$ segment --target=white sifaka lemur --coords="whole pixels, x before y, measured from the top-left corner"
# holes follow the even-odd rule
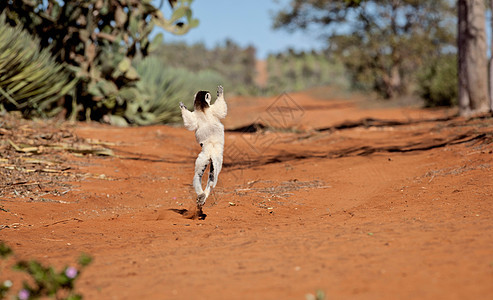
[[[211,102],[211,94],[207,91],[200,91],[195,94],[194,101],[194,111],[190,112],[181,101],[180,106],[184,125],[188,130],[195,131],[196,140],[202,148],[195,162],[195,174],[193,180],[193,185],[197,195],[197,206],[201,208],[204,204],[212,189],[216,186],[219,174],[222,167],[224,143],[224,125],[219,121],[227,116],[227,106],[224,98],[223,87],[218,85],[217,98],[213,105]],[[206,168],[210,163],[210,169],[206,187],[203,191],[201,180]]]

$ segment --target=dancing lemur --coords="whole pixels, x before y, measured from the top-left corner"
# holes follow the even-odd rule
[[[224,98],[222,86],[218,86],[217,95],[217,100],[211,105],[211,94],[207,91],[200,91],[195,94],[194,105],[194,111],[190,112],[181,101],[180,104],[181,111],[184,124],[187,129],[195,132],[196,139],[202,148],[195,162],[195,174],[193,180],[193,185],[197,195],[197,206],[202,207],[210,193],[211,189],[215,187],[222,167],[224,143],[224,127],[220,121],[227,115],[227,106]],[[202,189],[201,178],[210,162],[210,167],[208,180],[205,190]]]

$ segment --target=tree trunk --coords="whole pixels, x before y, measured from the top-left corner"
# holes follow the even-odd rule
[[[470,112],[470,103],[468,91],[467,70],[466,56],[467,48],[466,38],[467,24],[467,9],[466,0],[459,0],[458,3],[458,70],[458,98],[459,110],[461,115],[468,115]]]
[[[399,62],[395,62],[395,63],[396,64],[391,67],[390,76],[390,84],[391,86],[393,91],[399,93],[397,94],[402,94],[402,80],[400,72],[400,67],[401,65],[400,60]]]
[[[489,103],[487,59],[486,53],[485,12],[485,5],[483,0],[458,0],[458,38],[459,60],[458,64],[459,70],[459,107],[461,115],[467,115],[488,112],[490,109]]]
[[[490,43],[490,52],[489,71],[489,93],[490,109],[493,113],[493,41],[491,42]],[[490,0],[490,12],[492,16],[493,14],[493,0]],[[493,19],[490,23],[491,29],[493,33]]]

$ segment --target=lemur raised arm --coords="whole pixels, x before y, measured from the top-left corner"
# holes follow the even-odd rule
[[[211,102],[211,94],[207,91],[200,91],[195,94],[194,105],[194,111],[190,112],[181,101],[180,104],[181,111],[184,124],[187,129],[195,132],[196,139],[202,148],[195,162],[195,174],[193,180],[193,185],[197,195],[197,205],[200,209],[204,204],[212,189],[216,186],[219,174],[222,167],[224,143],[224,125],[219,121],[227,116],[227,106],[224,98],[223,87],[218,85],[217,98],[213,105]],[[210,170],[206,188],[202,190],[201,178],[210,162]]]

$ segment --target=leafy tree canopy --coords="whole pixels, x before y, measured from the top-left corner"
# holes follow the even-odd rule
[[[447,51],[455,50],[455,5],[447,0],[428,1],[424,0],[347,0],[343,1],[329,0],[293,0],[288,7],[278,12],[274,24],[274,28],[284,28],[288,30],[308,30],[323,29],[323,34],[327,39],[328,50],[344,63],[351,76],[354,85],[379,91],[384,97],[390,98],[407,93],[414,82],[416,71],[430,60],[435,59]]]

